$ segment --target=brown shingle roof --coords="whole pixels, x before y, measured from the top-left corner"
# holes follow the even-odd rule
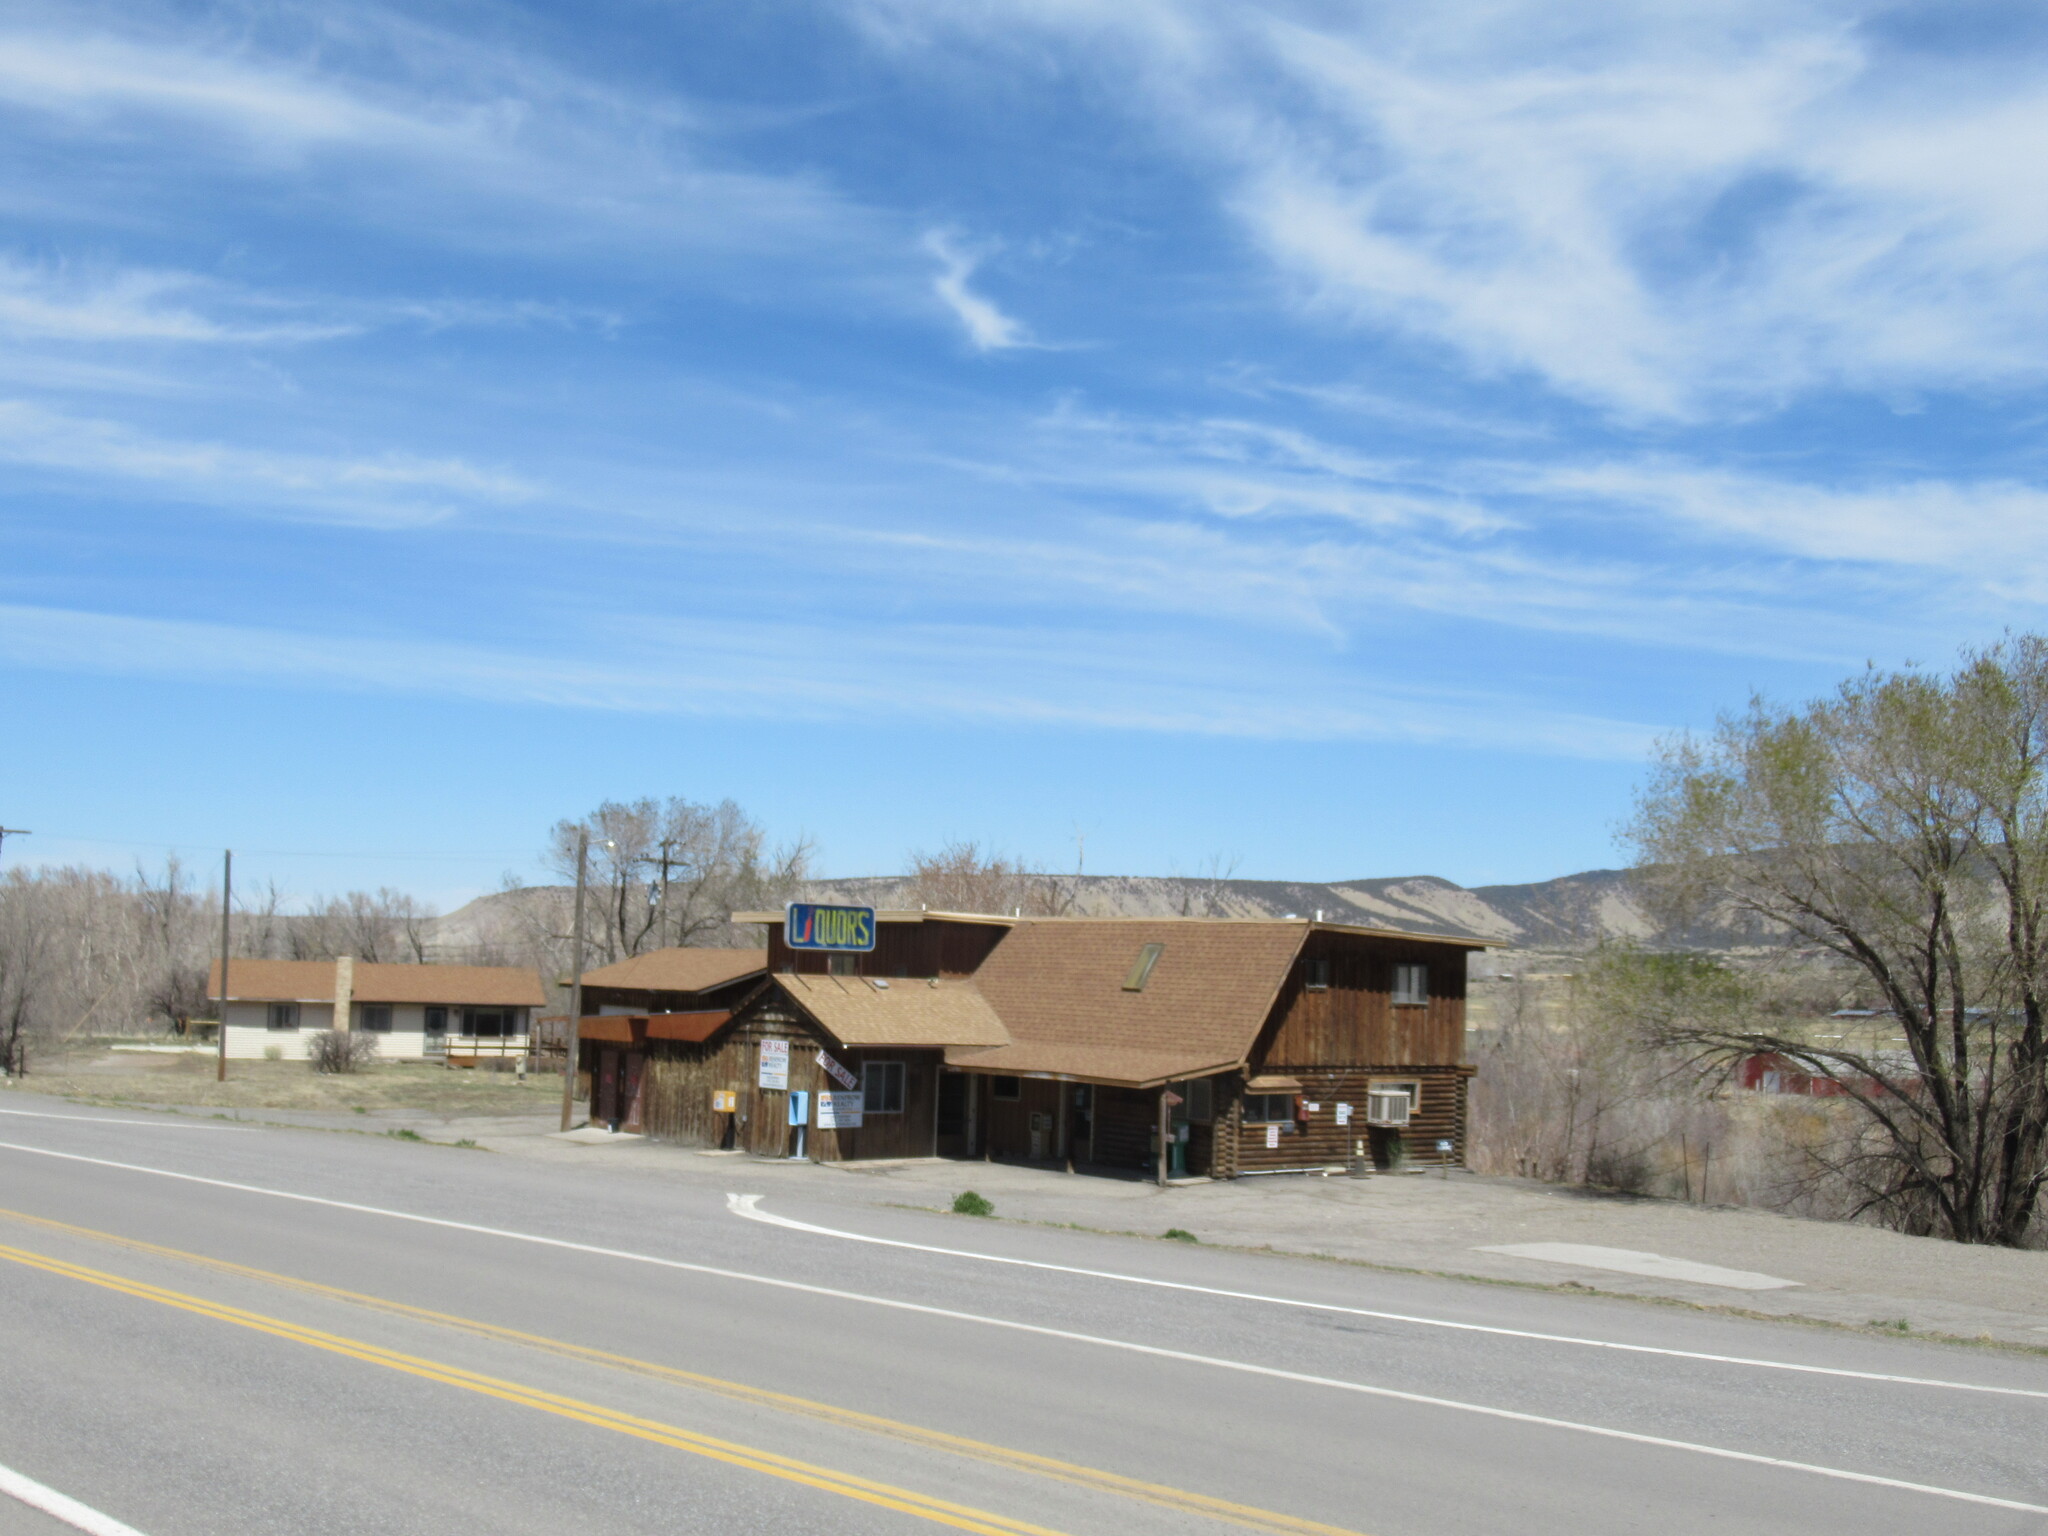
[[[1139,1088],[1227,1071],[1242,1059],[1234,1054],[1222,1059],[1198,1053],[1096,1046],[1018,1043],[989,1049],[949,1048],[946,1054],[947,1065],[1003,1074],[1044,1074]]]
[[[972,978],[1016,1042],[1008,1052],[948,1053],[956,1064],[1006,1072],[1044,1070],[1139,1084],[1236,1065],[1247,1058],[1309,930],[1307,925],[1281,922],[1056,919],[1018,923]],[[1123,984],[1145,944],[1163,946],[1141,992],[1125,991]]]
[[[584,985],[662,992],[693,992],[711,989],[766,970],[766,949],[676,948],[651,951],[584,973]]]
[[[864,978],[808,975],[778,975],[774,984],[841,1043],[849,1046],[988,1047],[1009,1044],[1010,1034],[971,982],[896,978],[883,988]]]
[[[421,1003],[510,1007],[544,1007],[546,999],[538,973],[528,967],[372,964],[359,962],[353,966],[352,1000],[360,1003]],[[331,1001],[335,994],[336,966],[334,961],[285,961],[233,958],[230,965],[231,1000],[292,1001]],[[208,995],[219,996],[219,960],[209,966]]]

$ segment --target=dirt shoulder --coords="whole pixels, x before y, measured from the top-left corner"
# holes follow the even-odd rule
[[[303,1062],[231,1061],[227,1082],[217,1082],[212,1054],[129,1053],[107,1050],[52,1060],[46,1068],[18,1081],[21,1090],[85,1102],[247,1111],[271,1110],[330,1115],[400,1111],[436,1116],[504,1116],[542,1113],[559,1101],[560,1079],[534,1077],[522,1083],[513,1073],[456,1069],[421,1063],[382,1063],[349,1075],[316,1074]]]

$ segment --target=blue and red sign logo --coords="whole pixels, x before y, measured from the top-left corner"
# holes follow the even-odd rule
[[[875,948],[876,921],[873,907],[790,903],[785,912],[785,941],[792,949],[817,951],[868,952]]]

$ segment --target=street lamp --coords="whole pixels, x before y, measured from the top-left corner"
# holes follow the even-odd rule
[[[578,1064],[585,934],[585,897],[587,877],[587,860],[590,841],[587,828],[579,828],[572,942],[573,948],[569,1013],[565,1035],[565,1056],[560,1129],[564,1132],[570,1130]],[[602,847],[615,848],[613,840],[603,840]]]

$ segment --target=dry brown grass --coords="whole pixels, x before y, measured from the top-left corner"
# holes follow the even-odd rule
[[[315,1073],[305,1062],[231,1061],[227,1083],[216,1083],[212,1055],[159,1056],[93,1051],[49,1062],[49,1069],[19,1080],[22,1089],[92,1102],[190,1106],[221,1109],[280,1109],[339,1112],[400,1109],[457,1115],[514,1115],[545,1112],[559,1103],[560,1079],[533,1075],[522,1087],[514,1073],[449,1069],[437,1064],[385,1063],[346,1076]]]

